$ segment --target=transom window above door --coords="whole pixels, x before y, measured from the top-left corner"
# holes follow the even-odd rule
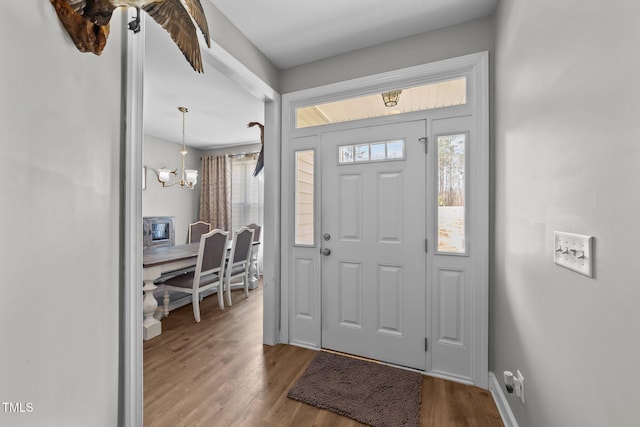
[[[361,96],[337,101],[295,108],[295,127],[299,129],[314,126],[352,121],[398,114],[462,105],[467,104],[467,87],[466,76],[420,86],[392,90],[365,96]]]

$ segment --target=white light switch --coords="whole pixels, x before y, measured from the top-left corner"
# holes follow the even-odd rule
[[[589,236],[563,232],[555,231],[554,234],[555,239],[554,256],[555,263],[561,266],[572,270],[589,277],[593,276],[593,237]]]

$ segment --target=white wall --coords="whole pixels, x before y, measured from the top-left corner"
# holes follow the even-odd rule
[[[143,147],[143,162],[147,169],[147,188],[142,193],[142,210],[143,216],[175,216],[175,240],[177,245],[187,243],[188,235],[188,225],[198,220],[201,185],[201,151],[192,147],[187,147],[188,152],[185,159],[185,169],[195,169],[199,171],[198,182],[193,190],[177,185],[167,188],[163,188],[157,177],[155,170],[164,167],[171,169],[178,169],[177,174],[181,174],[181,156],[179,152],[182,146],[173,142],[160,139],[149,135],[145,135]],[[172,177],[172,182],[179,178]]]
[[[29,2],[5,2],[0,18],[0,51],[3,57],[0,69],[0,167],[4,181],[0,187],[0,222],[4,230],[0,242],[0,323],[2,330],[0,337],[0,402],[32,403],[33,412],[5,413],[5,405],[0,406],[0,426],[114,426],[118,423],[120,242],[121,66],[121,14],[116,12],[106,49],[101,56],[79,52],[61,25],[49,1]]]
[[[639,275],[633,266],[637,264],[637,240],[640,236],[637,218],[640,207],[640,186],[637,179],[640,160],[640,58],[638,54],[640,3],[634,0],[591,1],[577,0],[502,0],[497,15],[495,173],[495,231],[492,305],[491,366],[501,380],[503,370],[521,369],[526,379],[526,405],[512,396],[508,401],[521,427],[590,426],[637,426],[640,419],[638,357],[640,350],[640,292]],[[587,278],[553,264],[553,230],[561,230],[595,236],[595,278]]]
[[[484,51],[493,52],[493,34],[494,30],[493,17],[486,17],[457,25],[412,36],[324,59],[283,70],[280,75],[280,90],[282,94],[309,88],[395,70]]]

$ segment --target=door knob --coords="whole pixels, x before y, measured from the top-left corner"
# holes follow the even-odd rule
[[[321,255],[327,256],[331,254],[331,250],[328,248],[324,248],[321,253],[323,254]]]

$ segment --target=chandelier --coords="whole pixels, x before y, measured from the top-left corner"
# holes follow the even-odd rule
[[[177,177],[177,170],[172,170],[165,168],[161,168],[156,171],[157,172],[158,180],[162,183],[163,187],[170,187],[174,185],[179,184],[181,188],[187,187],[192,190],[197,182],[198,171],[191,169],[185,169],[185,157],[187,153],[185,143],[185,114],[189,110],[185,107],[178,107],[178,111],[182,112],[182,148],[180,152],[182,157],[181,162],[181,171],[180,180],[169,184],[172,174]]]

